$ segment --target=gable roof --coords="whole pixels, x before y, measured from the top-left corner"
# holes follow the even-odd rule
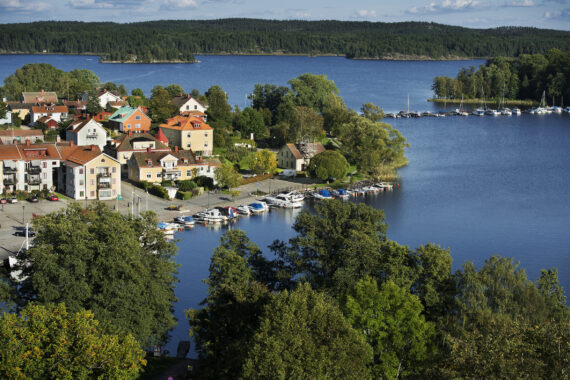
[[[57,113],[67,113],[69,109],[65,106],[50,106],[44,105],[42,106],[32,106],[32,112],[35,113],[46,113],[50,114]]]
[[[65,142],[63,143],[46,143],[32,144],[30,143],[22,144],[0,145],[0,160],[22,160],[29,161],[35,159],[40,159],[59,160],[64,159],[71,152],[78,147]]]
[[[320,143],[300,143],[294,144],[290,143],[286,145],[290,151],[296,159],[311,158],[316,155],[326,150],[324,146]]]
[[[155,150],[166,150],[170,151],[170,148],[158,140],[153,136],[147,133],[143,133],[139,134],[133,134],[129,136],[127,133],[122,136],[117,138],[118,144],[115,149],[118,151],[129,151],[134,150],[133,145],[134,142],[145,141],[155,141]]]
[[[203,119],[197,117],[189,116],[183,116],[179,115],[172,118],[168,119],[166,124],[160,124],[160,128],[166,128],[170,129],[183,131],[192,130],[212,130],[212,127],[205,123]]]
[[[108,120],[120,123],[124,122],[127,119],[134,113],[138,110],[142,114],[148,118],[148,117],[140,108],[140,107],[135,108],[128,106],[123,106],[116,111],[110,116]]]
[[[121,97],[121,96],[118,92],[114,91],[109,91],[105,89],[99,91],[96,96],[98,97],[98,98],[106,94],[109,94],[120,99]]]
[[[41,129],[32,129],[28,130],[20,129],[16,129],[12,130],[8,129],[9,130],[0,130],[0,136],[5,136],[12,137],[10,136],[19,137],[30,137],[43,136],[44,135]]]
[[[178,152],[174,151],[162,152],[150,151],[152,152],[136,152],[132,155],[131,159],[133,159],[138,167],[149,167],[148,160],[150,160],[152,166],[161,166],[160,162],[165,156],[171,155],[177,158],[178,160],[177,166],[200,165],[208,164],[206,162],[201,160],[197,160],[195,156],[192,151],[188,150],[179,150]],[[184,159],[186,159],[188,163],[184,163]]]
[[[23,92],[21,97],[22,103],[58,103],[58,98],[56,92],[47,92],[43,90],[39,92]]]
[[[83,128],[88,125],[94,123],[95,125],[93,126],[97,126],[102,127],[102,125],[93,119],[90,119],[86,120],[78,120],[73,122],[68,126],[66,130],[73,133],[77,133]]]
[[[188,96],[181,96],[175,97],[171,100],[173,104],[174,104],[179,108],[190,100],[192,99],[205,108],[208,108],[208,106],[196,98],[194,98],[190,95],[186,95]]]
[[[91,145],[89,146],[76,146],[67,156],[66,160],[77,164],[84,165],[102,154],[101,151],[97,145]]]
[[[156,139],[166,145],[168,145],[168,140],[166,136],[165,136],[163,131],[159,127],[157,134]]]

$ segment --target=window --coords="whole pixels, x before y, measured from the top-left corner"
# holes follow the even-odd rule
[[[92,174],[92,176],[95,172],[94,168],[90,168],[90,174]]]
[[[82,178],[79,182],[79,186],[84,186],[84,181]]]
[[[206,143],[205,142],[204,147],[208,147],[208,143]]]
[[[57,161],[52,161],[52,166],[57,166]]]
[[[208,133],[205,133],[204,136],[207,137],[208,137]]]
[[[191,134],[189,133],[187,133],[187,137],[190,138],[191,136]]]
[[[90,194],[91,197],[95,197],[95,192],[93,191],[91,191]]]
[[[42,165],[44,169],[47,168],[47,162],[43,162]]]
[[[197,105],[194,105],[194,109],[197,110],[198,106],[197,108]]]
[[[140,115],[138,115],[134,118],[137,120],[140,120],[141,119]]]
[[[127,124],[127,128],[130,129],[131,128],[131,124]]]
[[[111,182],[114,186],[116,183],[116,178],[112,178],[111,181]]]
[[[95,184],[93,179],[90,180],[90,185],[93,186]]]
[[[42,173],[42,179],[46,180],[47,178],[47,173],[43,172],[45,173]]]
[[[80,191],[79,196],[81,198],[85,197],[84,196],[84,192],[82,191]]]
[[[136,124],[135,127],[136,128],[141,128],[141,125],[140,124]]]
[[[147,173],[146,177],[147,179],[151,179],[152,178],[152,174],[151,173]]]
[[[186,105],[186,110],[190,110],[190,106],[188,105]]]
[[[189,142],[187,145],[187,148],[190,148],[191,146],[191,145]]]
[[[82,175],[83,173],[83,168],[80,168],[79,170],[79,174]]]
[[[112,169],[112,173],[116,173],[116,167],[113,167]]]
[[[204,167],[202,167],[201,166],[200,171],[204,171]]]
[[[160,173],[157,173],[157,178],[161,178],[162,177],[162,173],[158,172]]]
[[[191,177],[192,175],[192,171],[191,170],[187,170],[186,175],[186,176]]]

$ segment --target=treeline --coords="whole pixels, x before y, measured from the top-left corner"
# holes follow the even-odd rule
[[[148,62],[166,60],[194,61],[194,54],[293,54],[313,55],[333,54],[346,56],[350,58],[382,58],[425,57],[437,59],[446,58],[469,57],[516,56],[523,54],[544,53],[553,48],[570,50],[570,33],[565,31],[543,30],[534,28],[508,27],[489,29],[472,29],[422,22],[385,23],[334,21],[285,21],[250,19],[221,19],[217,20],[187,21],[156,21],[126,24],[103,22],[94,23],[72,22],[42,22],[0,25],[0,52],[100,54],[104,60],[115,61]]]
[[[272,254],[267,256],[240,230],[229,231],[223,236],[211,259],[207,296],[200,308],[186,311],[199,354],[198,379],[328,378],[389,379],[456,379],[460,378],[503,379],[567,379],[570,366],[570,312],[555,269],[542,270],[537,282],[532,282],[512,259],[491,256],[479,269],[469,261],[453,274],[451,252],[429,243],[412,250],[387,238],[383,212],[363,204],[330,201],[317,205],[316,212],[301,211],[293,227],[298,234],[287,242],[277,240],[269,247]]]
[[[524,54],[514,58],[499,57],[490,59],[477,69],[473,67],[461,69],[456,78],[440,76],[434,78],[432,88],[436,97],[453,99],[487,98],[501,99],[504,93],[505,99],[518,99],[523,100],[528,99],[538,101],[545,90],[549,104],[554,97],[555,105],[560,105],[563,97],[570,102],[570,51],[562,51],[554,49],[544,54]]]

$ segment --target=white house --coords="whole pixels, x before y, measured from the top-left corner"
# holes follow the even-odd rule
[[[278,162],[278,167],[286,169],[293,169],[297,171],[306,171],[312,157],[326,150],[321,143],[299,143],[297,144],[287,144],[282,147],[277,154]]]
[[[65,106],[43,105],[41,106],[33,106],[31,113],[31,124],[33,125],[41,118],[47,116],[59,123],[62,120],[67,118],[68,114],[68,108]]]
[[[69,126],[66,130],[66,140],[73,141],[75,145],[97,145],[102,151],[106,144],[107,138],[107,133],[101,124],[92,119],[87,120],[78,120],[69,125]]]
[[[179,109],[180,114],[186,113],[190,111],[199,111],[204,114],[208,108],[208,106],[204,104],[195,98],[191,97],[191,95],[186,96],[182,96],[176,97],[172,99],[172,103],[176,105]]]
[[[120,94],[116,93],[116,92],[104,90],[103,92],[100,92],[97,96],[100,104],[103,109],[106,109],[108,104],[111,102],[122,102],[122,98],[121,98]]]

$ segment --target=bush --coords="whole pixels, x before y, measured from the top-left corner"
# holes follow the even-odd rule
[[[183,180],[177,182],[178,188],[179,191],[183,192],[187,192],[192,190],[196,188],[198,186],[197,185],[194,181],[190,180]]]
[[[176,194],[176,198],[180,199],[181,200],[187,200],[191,198],[193,194],[191,191],[186,191],[188,192],[178,190]]]
[[[163,186],[161,187],[174,187],[176,186],[174,182],[170,180],[165,180],[167,181],[162,181],[161,185]]]
[[[215,187],[214,186],[213,179],[209,177],[203,176],[199,176],[194,179],[195,183],[196,181],[197,186],[203,187],[207,189],[211,189]]]
[[[143,180],[143,181],[138,182],[136,181],[133,182],[133,184],[140,188],[144,189],[145,191],[150,189],[150,188],[154,185],[148,182]]]
[[[169,199],[169,195],[167,190],[166,189],[159,185],[153,185],[148,189],[149,193],[167,200]]]

